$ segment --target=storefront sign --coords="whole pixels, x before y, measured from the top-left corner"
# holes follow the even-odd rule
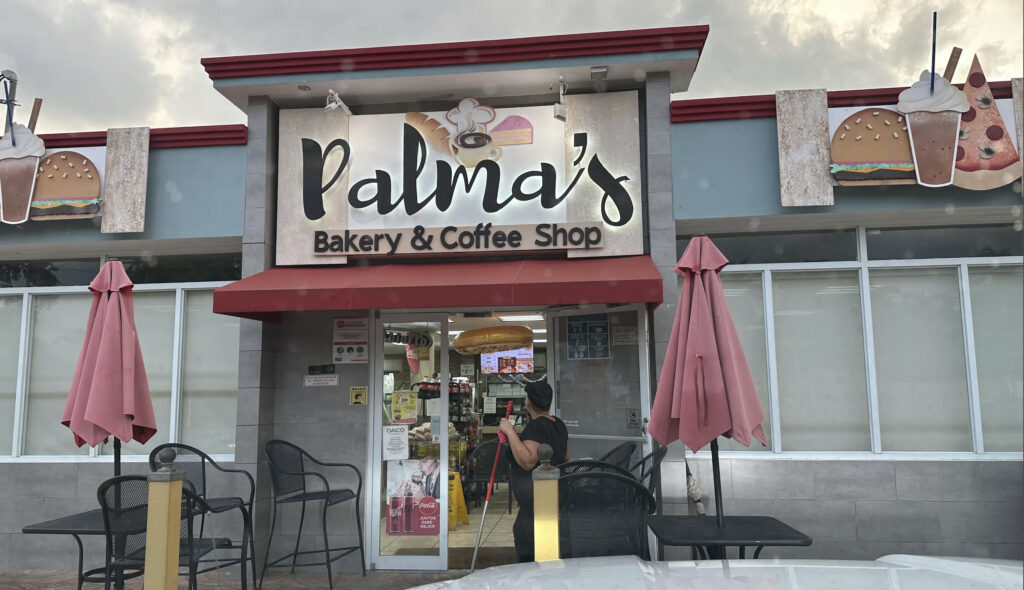
[[[384,342],[387,343],[412,345],[419,347],[430,347],[433,342],[432,337],[427,333],[409,331],[385,330],[384,337]]]
[[[370,256],[391,256],[397,254],[447,253],[474,251],[565,250],[602,248],[604,228],[602,223],[585,224],[577,223],[550,224],[544,223],[533,226],[495,226],[490,223],[480,223],[473,227],[448,226],[441,228],[428,228],[418,225],[410,229],[313,231],[313,253],[319,256],[335,256],[339,254]]]
[[[338,364],[368,363],[368,318],[334,318],[333,323],[333,332],[332,345],[333,363]]]
[[[567,318],[567,336],[568,340],[567,353],[568,360],[606,359],[610,357],[609,326],[607,314],[591,314],[579,316],[571,316]]]
[[[382,458],[384,461],[401,460],[409,459],[408,425],[387,425],[383,426],[382,451]]]
[[[315,387],[338,386],[338,375],[334,374],[335,375],[305,375],[303,383],[304,387]]]
[[[566,96],[567,120],[553,119],[550,106],[495,109],[468,97],[447,111],[352,116],[322,109],[285,109],[280,112],[277,259],[279,265],[343,264],[350,257],[512,250],[565,250],[573,257],[641,254],[643,250],[638,103],[636,91]]]
[[[349,390],[350,396],[350,405],[367,405],[368,386],[350,386]]]

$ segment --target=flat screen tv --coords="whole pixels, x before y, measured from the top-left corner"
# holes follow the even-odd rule
[[[481,372],[485,374],[528,374],[534,372],[534,355],[533,346],[513,350],[481,354]]]

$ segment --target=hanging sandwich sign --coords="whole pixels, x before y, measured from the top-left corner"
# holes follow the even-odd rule
[[[638,104],[636,92],[565,96],[566,121],[554,119],[550,105],[496,109],[467,97],[447,111],[360,115],[320,109],[289,109],[280,113],[277,254],[278,265],[339,264],[355,257],[477,252],[561,250],[573,257],[631,255],[643,253]]]

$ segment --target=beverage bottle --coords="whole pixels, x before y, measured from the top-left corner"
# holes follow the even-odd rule
[[[402,532],[403,506],[402,496],[395,496],[390,498],[389,504],[388,525],[388,533],[398,533]]]
[[[403,507],[403,517],[404,533],[411,533],[413,529],[413,509],[414,499],[411,491],[407,486],[406,490],[406,494],[403,499],[404,500]]]

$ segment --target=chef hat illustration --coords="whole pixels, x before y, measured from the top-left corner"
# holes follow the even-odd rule
[[[475,98],[465,98],[454,108],[449,111],[446,115],[446,120],[456,127],[456,134],[460,134],[472,131],[480,127],[486,130],[486,125],[495,119],[496,115],[495,110],[490,107],[482,105]]]

